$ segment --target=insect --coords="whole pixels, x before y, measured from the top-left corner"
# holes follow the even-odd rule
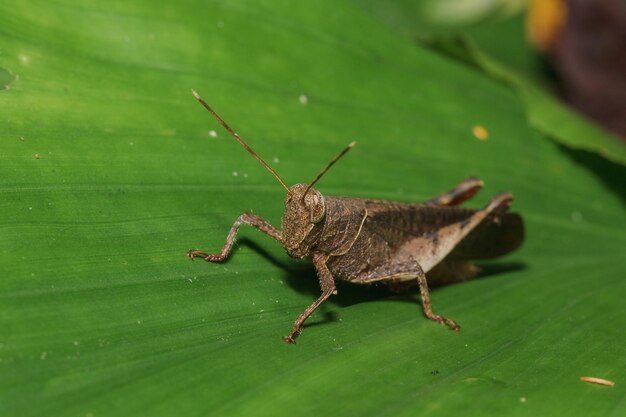
[[[239,135],[192,89],[195,97],[247,151],[269,170],[286,190],[285,210],[280,231],[260,217],[250,213],[240,215],[230,229],[225,244],[219,253],[211,254],[198,250],[190,250],[186,255],[192,259],[198,257],[210,262],[222,262],[228,257],[241,224],[250,225],[280,242],[290,256],[298,259],[309,258],[317,270],[322,293],[295,321],[293,329],[284,339],[286,343],[294,343],[308,317],[331,295],[337,294],[335,279],[358,284],[386,283],[396,290],[416,283],[419,287],[423,311],[427,318],[458,331],[460,327],[455,321],[434,313],[430,301],[427,279],[439,283],[455,282],[473,277],[479,270],[469,260],[492,258],[506,254],[520,246],[524,237],[523,221],[517,213],[506,213],[512,201],[512,194],[506,193],[495,195],[484,208],[479,210],[456,207],[474,196],[484,183],[473,177],[463,181],[450,191],[421,203],[408,203],[346,197],[324,196],[312,186],[356,143],[352,143],[337,156],[308,184],[297,184],[289,187],[274,170],[243,141]]]

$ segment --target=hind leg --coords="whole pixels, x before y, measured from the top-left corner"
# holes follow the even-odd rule
[[[482,188],[483,182],[476,177],[470,177],[460,183],[453,189],[432,199],[427,200],[422,204],[442,206],[457,206],[470,199]]]

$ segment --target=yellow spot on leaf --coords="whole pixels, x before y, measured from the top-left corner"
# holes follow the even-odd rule
[[[489,138],[489,133],[486,128],[480,125],[477,125],[473,127],[472,132],[475,137],[480,140],[485,141]]]

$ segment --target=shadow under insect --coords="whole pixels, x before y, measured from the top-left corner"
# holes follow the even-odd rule
[[[362,303],[380,300],[390,300],[420,305],[419,287],[416,281],[406,285],[393,287],[384,282],[375,283],[368,285],[358,285],[347,282],[337,281],[338,295],[330,298],[328,302],[341,307],[347,307]],[[259,254],[268,262],[284,270],[284,280],[292,288],[302,294],[310,295],[313,300],[320,292],[320,285],[316,270],[311,264],[290,259],[279,259],[261,245],[249,238],[245,237],[239,240],[238,244],[249,248]],[[491,262],[487,263],[479,263],[477,275],[469,280],[494,279],[508,273],[524,270],[527,266],[521,262]],[[327,323],[339,321],[336,312],[328,309],[328,303],[323,303],[318,310],[318,319],[307,323],[302,327],[307,328]],[[454,284],[460,284],[466,281],[439,281],[428,285],[432,288],[439,288]],[[416,309],[416,314],[421,314],[421,310]],[[320,320],[319,315],[324,316]]]

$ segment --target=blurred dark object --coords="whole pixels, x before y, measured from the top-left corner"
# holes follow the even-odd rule
[[[530,3],[528,19],[528,34],[535,46],[546,54],[559,79],[562,97],[572,106],[626,140],[626,0],[534,0]]]

